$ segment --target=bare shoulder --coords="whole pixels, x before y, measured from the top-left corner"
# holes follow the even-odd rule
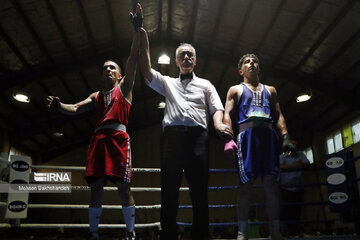
[[[273,86],[268,85],[264,85],[272,96],[273,95],[275,94],[276,96],[277,93],[276,88]]]
[[[97,97],[98,92],[92,92],[94,93],[90,94],[91,95],[87,98],[93,101],[97,100],[96,99],[96,95]]]
[[[123,86],[126,79],[126,74],[125,74],[118,83],[117,85],[121,88]]]
[[[91,98],[95,98],[98,92],[98,91],[91,93],[92,94],[88,97]]]
[[[235,85],[230,87],[227,94],[227,98],[228,100],[232,99],[236,101],[238,101],[242,94],[243,90],[243,87],[240,83],[239,85]]]
[[[239,93],[241,94],[243,90],[243,86],[240,84],[232,86],[231,86],[229,90],[229,92],[235,93]]]

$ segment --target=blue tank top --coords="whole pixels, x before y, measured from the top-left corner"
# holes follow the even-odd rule
[[[270,93],[263,83],[260,91],[254,91],[247,86],[243,83],[241,83],[243,88],[243,92],[239,100],[238,105],[238,124],[250,121],[257,120],[267,121],[272,122],[271,110],[270,103],[270,97],[271,97]]]

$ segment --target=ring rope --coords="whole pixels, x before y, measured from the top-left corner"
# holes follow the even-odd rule
[[[51,169],[62,170],[81,171],[85,171],[85,166],[60,166],[40,165],[34,165],[30,167],[33,169]],[[149,173],[160,173],[162,169],[158,168],[132,168],[133,173],[134,172]],[[325,169],[325,167],[310,167],[312,168],[307,168],[291,169],[281,170],[284,172],[300,171],[319,170]],[[209,169],[209,172],[216,173],[237,173],[237,169]]]
[[[59,170],[80,171],[85,171],[86,167],[84,166],[60,166],[40,165],[34,165],[30,167],[33,169],[48,169]],[[325,166],[321,166],[319,167],[298,168],[296,169],[284,169],[280,171],[282,172],[297,172],[314,171],[323,170],[327,168]],[[162,169],[158,168],[132,168],[133,173],[160,173]],[[236,173],[239,171],[236,169],[209,169],[209,172],[214,173]],[[351,161],[355,161],[360,158],[360,157],[357,157],[356,160],[349,160],[345,162],[345,164]]]
[[[70,209],[88,209],[89,205],[69,204],[28,204],[27,208],[39,209],[43,208],[52,209],[63,209],[61,208]],[[290,205],[294,206],[299,205],[303,206],[316,205],[327,205],[331,203],[328,201],[320,202],[322,201],[313,201],[311,202],[282,202],[279,204],[284,205]],[[218,205],[208,205],[208,208],[216,209],[223,208],[236,208],[238,204],[220,204]],[[161,208],[161,204],[157,204],[153,205],[135,205],[136,209],[159,209]],[[102,205],[103,210],[104,209],[112,209],[116,210],[117,209],[122,209],[122,205]],[[265,203],[261,202],[257,203],[253,203],[249,204],[250,207],[254,207],[265,206]],[[192,209],[192,205],[179,205],[179,209]],[[4,207],[7,206],[7,202],[0,202],[0,207]],[[358,200],[358,198],[349,198],[349,200]]]
[[[33,169],[49,169],[60,170],[81,171],[85,171],[86,167],[84,166],[61,166],[41,165],[34,165],[30,167]],[[147,173],[160,173],[162,169],[158,168],[132,168],[132,171],[138,173],[136,172]],[[308,168],[290,169],[282,170],[282,172],[306,171],[318,170],[322,170],[326,168],[327,167],[310,167],[312,168]],[[209,172],[216,173],[238,173],[237,169],[209,169]]]
[[[300,224],[319,223],[333,223],[336,221],[334,220],[310,220],[306,221],[281,221],[282,224]],[[233,226],[238,226],[238,222],[223,222],[221,223],[209,223],[209,226],[214,227]],[[267,221],[260,221],[258,222],[248,222],[248,225],[266,225],[270,223]],[[178,225],[183,226],[191,226],[192,224],[193,223],[185,222],[177,222]]]
[[[33,223],[21,223],[15,227],[26,228],[88,228],[90,224],[67,224],[59,223],[55,224]],[[321,223],[334,223],[336,220],[311,220],[307,221],[281,221],[281,223],[292,224],[298,224]],[[238,222],[225,222],[221,223],[209,223],[210,227],[238,226]],[[126,228],[126,224],[99,224],[99,228]],[[135,228],[158,227],[160,227],[160,222],[153,222],[155,223],[135,224]],[[249,222],[248,225],[265,225],[270,222],[265,221],[260,222]],[[0,223],[0,228],[9,228],[14,227],[10,224],[6,223]],[[193,223],[185,222],[176,222],[180,226],[191,226]]]
[[[54,224],[34,223],[20,223],[22,224],[16,225],[16,227],[25,228],[88,228],[90,224],[68,224],[58,223]],[[99,228],[126,228],[126,224],[99,224]],[[153,223],[139,224],[135,224],[135,228],[160,227],[160,222],[155,222]],[[9,228],[14,227],[10,224],[6,223],[0,223],[0,228]]]
[[[159,187],[131,187],[131,191],[136,192],[161,192],[161,188]],[[210,191],[223,190],[235,190],[240,188],[239,184],[234,186],[212,186],[208,187],[209,192]],[[307,184],[291,185],[281,185],[279,186],[292,187],[310,187],[328,185],[328,183],[324,182],[320,183]],[[71,186],[71,190],[78,191],[89,191],[92,189],[88,186]],[[104,191],[118,191],[117,187],[103,187]],[[180,186],[179,191],[189,191],[189,187],[181,187]],[[264,188],[264,186],[262,185],[253,185],[253,188]],[[355,179],[349,180],[352,182],[356,182],[360,181],[360,177]],[[5,183],[9,184],[7,182],[3,182],[1,183]]]
[[[239,184],[234,186],[212,186],[208,187],[208,190],[212,191],[219,190],[231,190],[238,189],[240,188]],[[138,192],[143,191],[152,192],[156,192],[161,191],[161,188],[147,187],[131,187],[131,191]],[[324,182],[320,183],[307,184],[291,185],[281,185],[279,186],[294,187],[312,187],[319,186],[328,185],[328,183]],[[86,186],[72,186],[72,190],[90,190],[90,187]],[[104,187],[105,192],[106,191],[117,191],[117,187]],[[190,187],[182,187],[178,190],[183,191],[188,191]],[[264,186],[262,185],[253,185],[253,188],[264,188]],[[360,177],[351,181],[354,181],[352,182],[360,181]]]
[[[88,209],[90,205],[78,204],[29,204],[28,203],[27,208],[38,209],[44,209],[42,208],[51,209]],[[158,204],[154,204],[156,205],[135,205],[136,209],[160,209],[162,205]],[[103,210],[104,209],[121,210],[123,206],[119,205],[102,205]],[[7,202],[0,202],[0,207],[2,207],[7,206]]]
[[[160,192],[161,190],[161,188],[155,187],[131,187],[131,191],[134,192]],[[92,189],[88,186],[71,186],[72,190],[81,191],[89,191]],[[104,191],[118,191],[117,187],[103,187]],[[182,187],[178,190],[181,191],[188,191],[189,189],[189,187]]]
[[[89,224],[46,224],[24,223],[17,226],[24,228],[88,228]],[[77,209],[88,209],[88,205],[76,205],[72,204],[68,205],[56,204],[28,204],[28,208],[49,208],[58,209],[62,208]],[[84,171],[86,167],[80,166],[57,166],[35,165],[30,167],[34,169],[48,169],[67,170]],[[334,220],[310,220],[308,221],[284,221],[283,223],[293,224],[310,223],[334,223]],[[330,203],[329,201],[325,202],[311,202],[281,203],[281,205],[326,205]],[[145,191],[146,192],[160,192],[162,188],[132,187],[131,190],[135,192]],[[133,172],[154,173],[158,173],[162,171],[157,168],[133,168]],[[213,187],[209,187],[208,190],[223,190],[238,189],[240,186],[217,186]],[[220,173],[237,173],[237,169],[209,169],[209,172]],[[126,224],[100,224],[99,228],[126,228]],[[161,222],[154,222],[156,223],[135,224],[135,228],[154,227],[159,227]],[[237,226],[238,222],[230,222],[228,223],[210,223],[209,225],[213,227],[228,226]],[[162,205],[159,204],[155,205],[141,205],[135,207],[138,209],[160,209]],[[226,205],[209,205],[208,208],[236,208],[237,204],[228,204]],[[312,168],[294,169],[293,171],[321,170],[326,168],[324,167],[313,167]],[[103,209],[122,209],[122,205],[103,205]],[[72,190],[90,190],[90,187],[86,186],[72,186]],[[296,185],[299,186],[307,187],[312,186],[327,185],[327,183],[318,183],[314,184],[310,184]],[[0,228],[9,228],[14,227],[10,224],[4,223],[0,223]],[[104,191],[117,191],[117,187],[104,187]],[[179,208],[184,209],[191,209],[193,205],[180,205]],[[265,205],[265,203],[252,203],[249,207],[261,206]],[[259,225],[268,224],[268,222],[257,222],[248,224],[252,225]],[[187,226],[191,226],[191,223],[182,222],[178,222],[178,225]],[[189,187],[181,187],[179,191],[188,191]],[[263,188],[263,185],[254,185],[253,188]],[[346,162],[360,160],[360,156],[356,158]],[[0,202],[0,207],[8,204],[4,202]],[[358,177],[356,181],[360,180]]]
[[[0,157],[0,163],[2,163],[8,166],[10,165],[10,163],[7,158],[5,158],[1,156]]]
[[[85,171],[85,166],[59,166],[41,165],[34,165],[30,167],[33,169],[49,169],[64,170],[83,171]],[[160,173],[160,169],[158,168],[132,168],[132,171],[135,172],[150,173],[148,172]]]
[[[161,192],[161,188],[159,187],[131,187],[131,191],[134,192]],[[239,187],[241,186],[238,185],[234,186],[212,186],[208,187],[209,192],[210,191],[223,190],[235,190],[241,188]],[[329,183],[324,182],[322,183],[307,184],[297,185],[282,185],[280,186],[293,187],[310,187],[326,185]],[[88,186],[71,186],[71,190],[76,191],[89,191],[92,189]],[[118,191],[117,187],[103,187],[104,191]],[[181,187],[180,186],[179,191],[189,191],[189,187]],[[264,186],[262,185],[254,185],[253,188],[264,188]],[[352,180],[352,182],[360,181],[360,177],[356,179]]]
[[[33,169],[49,169],[64,170],[81,171],[85,171],[85,166],[60,166],[42,165],[34,165],[30,167]],[[160,173],[162,169],[158,168],[132,168],[133,173],[134,172],[149,173]],[[235,169],[209,169],[209,172],[220,173],[237,173],[237,170]]]

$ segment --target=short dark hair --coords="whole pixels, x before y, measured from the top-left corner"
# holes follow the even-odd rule
[[[251,53],[246,53],[248,54],[244,54],[240,59],[238,63],[238,69],[241,69],[243,63],[245,59],[246,58],[248,57],[255,58],[260,65],[260,63],[259,59],[255,54]]]
[[[121,62],[115,59],[105,59],[103,62],[103,64],[108,61],[111,61],[117,64],[118,65],[120,74],[122,74],[122,67],[120,63]]]

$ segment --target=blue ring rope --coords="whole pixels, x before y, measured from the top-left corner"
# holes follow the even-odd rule
[[[334,220],[310,220],[306,221],[281,221],[282,224],[300,224],[319,223],[332,224],[336,221]],[[236,222],[225,222],[227,223],[221,222],[223,223],[209,223],[209,226],[214,227],[219,227],[228,226],[226,227],[233,226],[238,226],[238,223]],[[262,221],[260,222],[249,222],[248,225],[266,225],[270,223],[267,221]],[[187,227],[192,225],[192,223],[186,222],[178,222],[176,223],[180,226],[187,226]]]

